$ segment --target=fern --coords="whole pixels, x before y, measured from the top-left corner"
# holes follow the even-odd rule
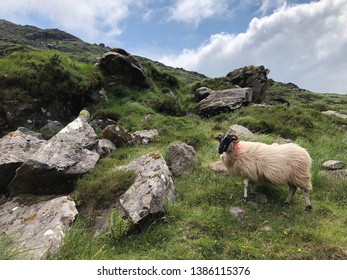
[[[128,232],[132,225],[132,222],[128,220],[122,218],[119,210],[112,208],[112,209],[109,215],[109,225],[113,238],[117,241],[120,239]]]

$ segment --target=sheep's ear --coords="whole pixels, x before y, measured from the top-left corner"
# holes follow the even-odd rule
[[[239,137],[236,135],[231,135],[231,138],[232,142],[239,142]]]
[[[219,135],[214,138],[214,139],[219,141],[220,143],[222,140],[225,136],[224,134],[219,134]]]

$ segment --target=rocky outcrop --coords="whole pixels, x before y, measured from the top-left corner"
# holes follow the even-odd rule
[[[207,87],[199,87],[201,88],[197,88],[195,92],[195,96],[197,101],[199,102],[209,96],[213,90]]]
[[[103,54],[99,60],[98,64],[100,68],[104,75],[109,77],[111,82],[116,84],[123,85],[139,87],[144,88],[148,87],[148,84],[146,76],[139,62],[131,55],[124,50],[120,49],[112,49],[112,50]]]
[[[37,151],[46,141],[41,138],[39,134],[32,132],[25,128],[21,127],[15,131],[9,133],[0,139],[0,193],[6,193],[7,191],[6,186],[8,185],[15,175],[16,169],[19,167]]]
[[[260,102],[264,99],[266,95],[267,81],[267,75],[270,71],[263,66],[245,66],[245,67],[237,69],[227,74],[227,78],[232,82],[232,84],[240,86],[242,88],[248,87],[252,89],[253,93],[252,98],[252,102]]]
[[[17,253],[16,258],[21,259],[44,259],[47,255],[56,253],[62,244],[62,240],[74,221],[78,212],[76,208],[75,203],[65,196],[53,198],[46,197],[26,196],[19,196],[8,201],[0,206],[0,235],[9,236],[13,241],[13,250]]]
[[[164,207],[167,202],[174,202],[176,199],[178,194],[174,184],[168,167],[163,157],[158,151],[154,151],[147,154],[136,159],[126,166],[118,167],[117,170],[130,170],[136,172],[137,175],[134,183],[130,187],[119,199],[119,206],[122,216],[130,220],[135,224],[145,219],[150,216],[164,212]]]
[[[87,121],[89,113],[83,109],[79,117],[69,124],[57,134],[45,143],[22,164],[16,171],[16,175],[8,186],[8,190],[14,195],[26,193],[37,194],[65,194],[72,190],[73,186],[73,180],[85,173],[92,170],[99,159],[99,155],[95,150],[98,143],[98,138],[93,130]]]
[[[329,160],[325,162],[322,165],[323,168],[329,170],[336,170],[341,169],[345,166],[345,162],[337,160]]]
[[[213,115],[219,114],[225,112],[230,112],[241,107],[246,104],[252,101],[252,88],[232,88],[227,90],[215,91],[211,91],[210,94],[199,102],[199,115],[207,117]]]
[[[184,143],[183,144],[179,144],[170,146],[168,150],[168,157],[171,170],[174,175],[177,176],[181,175],[186,172],[190,170],[197,159],[196,153],[193,147]]]

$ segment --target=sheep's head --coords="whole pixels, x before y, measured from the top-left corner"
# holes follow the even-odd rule
[[[235,135],[228,135],[220,134],[214,139],[219,140],[220,143],[218,151],[220,155],[221,153],[228,151],[232,151],[233,147],[233,144],[239,142],[239,138]]]

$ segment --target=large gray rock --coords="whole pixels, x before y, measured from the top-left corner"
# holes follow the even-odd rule
[[[168,158],[172,173],[176,176],[182,175],[184,173],[188,171],[193,165],[196,162],[197,158],[196,153],[193,147],[184,143],[182,144],[178,144],[170,146],[168,150]]]
[[[253,93],[252,98],[252,102],[260,102],[264,99],[266,95],[267,81],[267,75],[269,72],[269,70],[264,68],[264,66],[256,66],[250,65],[252,66],[246,66],[242,68],[237,69],[227,74],[227,78],[235,85],[237,85],[243,88],[248,87],[252,89]]]
[[[139,62],[131,55],[124,50],[120,49],[112,49],[112,50],[103,54],[99,60],[98,64],[105,76],[112,77],[112,82],[120,85],[124,85],[140,87],[148,87],[148,84],[146,76]]]
[[[141,130],[137,131],[132,134],[134,138],[134,142],[137,144],[147,144],[153,142],[154,140],[159,134],[157,129],[151,129],[147,130]]]
[[[37,137],[39,137],[39,135],[26,129],[27,128],[19,127],[16,131],[9,133],[0,139],[0,193],[6,193],[6,187],[10,182],[15,175],[16,169],[19,167],[37,151],[46,141]]]
[[[57,134],[45,143],[33,154],[17,169],[15,177],[8,186],[9,191],[15,195],[24,193],[39,194],[62,194],[70,192],[73,187],[73,180],[83,174],[92,170],[99,159],[99,155],[95,150],[98,143],[98,138],[91,126],[87,123],[88,111],[82,110],[79,117],[69,124]]]
[[[249,136],[254,136],[254,134],[247,128],[241,125],[235,124],[229,127],[227,131],[227,134],[233,134],[239,136],[244,136],[242,135]]]
[[[201,87],[197,89],[196,88],[195,95],[198,102],[204,99],[210,95],[212,91],[212,89],[205,87]]]
[[[15,256],[19,259],[44,259],[47,255],[56,253],[59,248],[66,233],[71,226],[78,212],[73,201],[65,196],[50,198],[30,196],[19,196],[8,201],[0,206],[0,234],[10,237],[13,241],[14,250],[19,254]]]
[[[229,112],[239,108],[248,103],[252,101],[252,88],[232,88],[228,89],[219,91],[211,91],[210,94],[199,102],[199,115],[203,116],[207,116],[219,114],[225,112]]]
[[[139,223],[150,215],[162,213],[164,212],[164,207],[167,202],[174,202],[176,199],[178,194],[172,179],[171,173],[163,157],[158,151],[154,151],[147,154],[136,159],[126,166],[118,167],[119,170],[130,170],[136,172],[137,175],[134,183],[119,199],[119,206],[122,216],[132,221],[134,224]]]

